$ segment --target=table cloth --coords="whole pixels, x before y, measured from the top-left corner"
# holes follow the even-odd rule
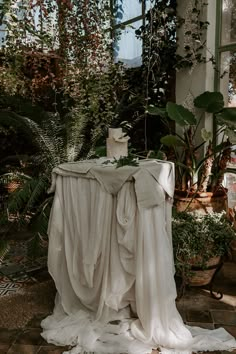
[[[63,164],[53,170],[51,191],[55,192],[48,230],[49,239],[48,268],[55,282],[57,293],[53,314],[42,321],[42,336],[49,342],[58,345],[70,345],[74,348],[64,353],[74,354],[87,352],[104,353],[150,353],[153,348],[158,348],[163,353],[181,354],[209,350],[229,350],[236,347],[235,339],[223,329],[211,330],[185,326],[175,304],[176,293],[171,232],[171,221],[172,199],[174,191],[174,168],[173,163],[155,160],[145,160],[137,166],[126,166],[118,168],[109,161],[105,164],[103,159]]]

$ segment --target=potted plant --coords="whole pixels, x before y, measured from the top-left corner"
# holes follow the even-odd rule
[[[170,130],[170,134],[161,138],[161,142],[165,148],[167,158],[175,163],[176,169],[176,181],[175,204],[179,211],[187,210],[200,210],[203,214],[212,211],[218,211],[227,210],[227,192],[222,184],[227,165],[230,159],[232,147],[232,143],[236,137],[234,130],[236,127],[236,108],[225,108],[223,96],[220,92],[208,92],[208,90],[194,99],[194,113],[183,106],[172,102],[168,102],[165,108],[161,108],[149,106],[148,110],[149,114],[158,115],[167,123],[171,120],[176,123],[176,131]],[[201,130],[201,122],[206,113],[211,115],[212,119],[216,121],[218,128],[214,135],[203,127]],[[218,137],[221,137],[221,142],[217,144]]]
[[[173,246],[176,272],[182,279],[182,289],[185,284],[193,286],[201,286],[211,284],[214,276],[223,263],[223,257],[230,252],[230,246],[232,241],[236,239],[235,231],[227,218],[225,213],[211,213],[203,215],[200,215],[193,212],[173,212],[172,228]]]

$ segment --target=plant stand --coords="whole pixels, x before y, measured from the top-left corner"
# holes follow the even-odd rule
[[[217,294],[216,296],[213,291],[213,286],[214,280],[218,272],[219,272],[223,265],[223,261],[222,260],[216,268],[213,276],[209,284],[208,284],[211,296],[216,299],[218,300],[222,299],[223,295],[218,289]]]
[[[206,279],[204,279],[202,283],[198,283],[198,285],[191,280],[195,276],[190,276],[190,277],[183,273],[181,277],[182,277],[182,281],[181,283],[179,292],[177,297],[177,301],[181,299],[185,292],[186,286],[190,286],[207,287],[207,290],[209,290],[211,295],[213,298],[218,300],[222,299],[223,295],[220,291],[217,291],[217,295],[216,296],[214,289],[213,291],[213,286],[215,278],[218,272],[219,272],[223,265],[223,260],[219,260],[221,261],[217,264],[212,265],[207,267],[206,271],[213,271],[213,273],[211,277],[207,283]],[[200,272],[204,272],[201,267],[193,266],[192,265],[191,270],[194,273]]]

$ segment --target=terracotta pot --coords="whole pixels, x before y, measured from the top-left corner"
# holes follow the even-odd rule
[[[13,182],[9,182],[5,187],[8,193],[12,193],[18,189],[21,185],[21,183],[17,181],[11,181]]]
[[[210,258],[203,270],[202,269],[196,265],[197,266],[194,265],[195,261],[199,260],[199,258],[191,261],[190,263],[192,266],[189,275],[185,276],[185,282],[188,284],[192,286],[202,286],[206,285],[210,283],[221,261],[221,257],[219,256],[215,256],[217,257]]]
[[[228,214],[228,202],[227,191],[221,191],[215,194],[211,192],[197,193],[189,193],[182,191],[176,190],[174,197],[174,204],[178,212],[185,211],[196,211],[200,214],[204,215],[213,212],[219,212],[226,211]]]

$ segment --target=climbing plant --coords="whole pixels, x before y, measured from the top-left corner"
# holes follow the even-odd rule
[[[175,76],[177,70],[188,69],[190,70],[198,64],[211,61],[217,71],[214,55],[209,54],[209,50],[206,45],[206,34],[209,24],[205,19],[205,11],[208,4],[203,0],[193,0],[185,18],[180,16],[178,9],[176,0],[152,0],[150,9],[146,14],[143,24],[135,33],[143,41],[143,64],[140,75],[142,76],[142,91],[141,93],[144,111],[139,109],[138,116],[144,122],[143,129],[145,137],[144,147],[146,151],[154,147],[150,142],[150,123],[153,119],[148,113],[147,107],[152,104],[163,107],[168,100],[175,100]],[[181,29],[183,34],[181,43],[177,37],[177,32]],[[164,132],[166,128],[162,125],[157,128]],[[151,124],[151,132],[153,129]],[[140,89],[138,93],[140,96]],[[161,125],[161,118],[159,121]]]
[[[93,157],[96,145],[101,138],[106,135],[107,128],[117,116],[116,108],[126,86],[122,65],[114,65],[111,50],[111,42],[109,34],[106,30],[110,13],[109,0],[103,0],[99,2],[93,0],[69,1],[55,0],[35,0],[29,1],[3,0],[0,9],[0,21],[4,22],[7,30],[4,45],[1,50],[0,75],[0,124],[5,128],[13,126],[22,131],[36,147],[37,173],[34,165],[31,166],[32,171],[7,171],[8,178],[20,178],[20,188],[11,195],[8,204],[8,212],[17,212],[18,219],[21,223],[25,221],[34,227],[36,238],[45,233],[52,198],[48,198],[46,193],[49,186],[52,168],[59,163]]]
[[[136,32],[137,36],[143,40],[144,49],[143,52],[143,59],[145,82],[146,97],[150,100],[152,99],[160,105],[166,104],[166,99],[172,95],[171,88],[175,75],[176,70],[193,67],[197,63],[202,63],[208,60],[215,64],[215,59],[211,55],[207,60],[205,51],[209,49],[206,46],[206,32],[210,22],[204,20],[204,12],[207,6],[206,2],[202,0],[194,0],[188,14],[188,18],[181,17],[177,10],[177,0],[153,0],[151,8],[146,14],[145,23]],[[177,37],[177,30],[182,27],[183,34],[183,38],[180,43]]]

